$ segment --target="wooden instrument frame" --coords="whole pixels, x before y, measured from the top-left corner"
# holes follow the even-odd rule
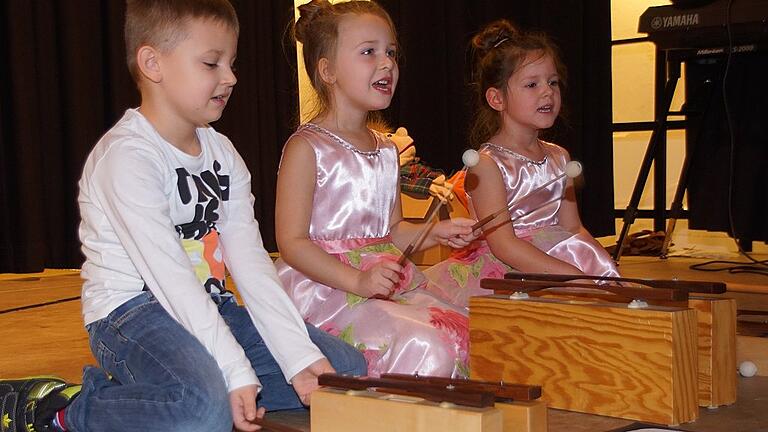
[[[687,307],[694,309],[697,313],[698,379],[699,406],[711,408],[735,403],[737,391],[736,374],[731,372],[736,369],[736,303],[734,299],[705,296],[723,294],[727,291],[726,283],[721,282],[678,280],[660,280],[590,275],[545,274],[510,272],[505,275],[505,282],[512,279],[517,284],[531,282],[540,284],[540,282],[563,283],[567,286],[582,286],[569,281],[580,280],[638,284],[652,290],[658,290],[666,293],[661,295],[645,296],[649,303],[656,305]],[[627,301],[635,296],[643,296],[643,291],[619,285],[611,287],[609,295],[574,294],[573,292],[561,293],[554,291],[545,292],[550,296],[576,296],[580,295],[603,301]],[[670,294],[669,290],[686,292],[686,301],[674,300],[681,298],[676,294]],[[604,289],[605,284],[599,284],[598,289]],[[755,311],[743,311],[743,313],[755,313]]]
[[[671,425],[694,421],[698,416],[696,343],[697,339],[696,313],[689,308],[650,306],[644,309],[629,309],[626,304],[533,297],[528,299],[512,300],[503,296],[470,297],[470,373],[473,378],[492,381],[499,380],[541,385],[543,390],[542,398],[555,408]]]
[[[510,272],[506,274],[504,280],[485,280],[481,282],[484,287],[494,288],[512,285],[511,289],[495,290],[499,294],[504,294],[528,283],[535,286],[528,291],[533,295],[542,295],[552,298],[570,298],[587,297],[592,300],[620,302],[643,296],[645,291],[658,291],[665,294],[644,295],[650,304],[657,305],[688,307],[696,311],[697,321],[698,405],[711,408],[736,403],[736,376],[733,372],[736,367],[736,338],[735,333],[736,303],[733,299],[705,296],[696,294],[721,294],[726,292],[726,285],[721,282],[675,280],[657,280],[589,275],[565,275]],[[556,292],[557,287],[585,287],[590,285],[573,280],[583,281],[588,280],[606,282],[639,284],[647,288],[626,287],[620,285],[596,284],[595,289],[609,291],[604,294],[596,294],[572,292]],[[684,292],[686,300],[680,301],[680,292]],[[611,287],[605,290],[606,285]]]
[[[364,430],[373,432],[396,431],[430,431],[434,430],[480,432],[547,432],[547,404],[538,399],[541,395],[541,387],[532,386],[439,377],[397,374],[384,374],[380,377],[355,377],[333,374],[322,374],[317,381],[325,387],[312,394],[312,430],[322,432],[329,431],[338,432]],[[450,401],[470,400],[475,401],[477,393],[484,395],[481,399],[490,398],[490,403],[480,407],[476,406],[456,405]],[[379,416],[369,416],[370,411],[375,411]]]

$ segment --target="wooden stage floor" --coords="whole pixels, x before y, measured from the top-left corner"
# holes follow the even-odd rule
[[[83,365],[95,363],[88,347],[87,335],[82,324],[79,299],[81,282],[77,271],[48,271],[39,274],[0,275],[0,338],[3,342],[0,358],[0,377],[7,378],[35,375],[58,375],[69,381],[80,382]],[[759,275],[698,272],[688,269],[689,265],[703,260],[676,257],[665,260],[648,257],[621,257],[620,270],[624,276],[664,279],[713,280],[727,282],[729,290],[728,296],[736,298],[740,309],[768,310],[768,278]],[[739,432],[768,431],[768,377],[738,378],[738,401],[734,405],[713,410],[701,409],[699,421],[679,426],[685,431],[726,431]],[[549,431],[606,431],[630,425],[631,421],[550,409],[549,414]],[[309,431],[309,415],[305,412],[268,413],[270,418],[284,422],[305,431]]]

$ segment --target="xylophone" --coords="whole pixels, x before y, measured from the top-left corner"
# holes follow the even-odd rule
[[[380,377],[356,377],[334,374],[322,374],[318,381],[322,388],[312,394],[311,427],[314,432],[375,431],[406,431],[410,432],[443,431],[488,432],[543,432],[547,430],[546,404],[540,400],[541,388],[536,386],[506,384],[502,382],[491,382],[412,375],[385,374]]]
[[[470,302],[470,368],[472,378],[541,384],[551,407],[667,424],[677,424],[695,420],[698,414],[697,405],[712,406],[728,404],[735,402],[735,304],[733,300],[697,295],[725,293],[725,285],[720,283],[673,280],[667,281],[593,276],[509,273],[504,279],[489,279],[482,281],[482,287],[494,290],[497,295],[472,298]]]

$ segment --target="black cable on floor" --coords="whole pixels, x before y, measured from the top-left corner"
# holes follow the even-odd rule
[[[689,265],[690,270],[713,272],[726,271],[731,274],[746,273],[768,276],[768,260],[762,261],[746,262],[715,260]],[[718,268],[710,268],[708,267],[722,265]]]
[[[23,306],[2,310],[0,310],[0,315],[25,310],[41,307],[63,303],[78,300],[80,300],[80,296],[75,297],[71,297],[57,300],[53,301]]]

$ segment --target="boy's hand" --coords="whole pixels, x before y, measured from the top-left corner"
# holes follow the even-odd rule
[[[357,283],[353,293],[366,298],[389,298],[395,289],[401,278],[402,266],[393,261],[386,260],[382,260],[367,270],[362,271],[358,274]]]
[[[230,403],[235,430],[247,432],[259,430],[262,427],[252,422],[257,418],[263,418],[265,411],[264,407],[256,409],[256,398],[258,390],[258,385],[249,385],[232,390],[229,394]]]
[[[479,229],[473,232],[470,227],[477,221],[466,218],[453,218],[455,219],[445,220],[440,222],[433,228],[432,233],[438,243],[449,246],[455,249],[459,249],[467,246],[480,235],[481,231]]]
[[[311,393],[319,388],[318,381],[318,376],[324,373],[335,373],[335,370],[326,358],[323,358],[316,361],[309,366],[298,373],[291,379],[291,383],[300,399],[303,404],[309,406],[310,404]]]

